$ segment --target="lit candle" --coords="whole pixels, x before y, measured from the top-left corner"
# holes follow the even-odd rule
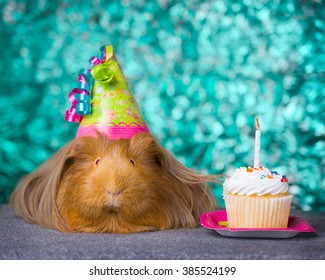
[[[255,142],[254,159],[254,168],[259,168],[260,166],[260,142],[261,134],[259,122],[258,117],[256,117],[255,120],[255,125],[256,129],[255,134]]]

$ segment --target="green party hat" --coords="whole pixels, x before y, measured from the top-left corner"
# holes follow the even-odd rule
[[[90,60],[93,68],[79,71],[79,80],[78,87],[72,90],[68,96],[72,104],[71,108],[66,113],[66,121],[79,122],[80,124],[76,137],[87,136],[96,136],[96,132],[98,131],[104,134],[110,139],[129,139],[138,132],[150,132],[144,120],[140,110],[127,83],[119,64],[115,56],[111,45],[101,47],[101,54],[99,58],[93,56]]]

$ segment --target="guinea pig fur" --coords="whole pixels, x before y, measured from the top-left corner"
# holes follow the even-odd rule
[[[98,132],[97,137],[82,137],[72,140],[36,170],[22,179],[15,190],[10,201],[14,213],[27,221],[64,232],[117,233],[127,233],[168,229],[184,227],[191,228],[198,226],[201,213],[217,210],[216,201],[207,183],[216,181],[217,176],[200,174],[183,166],[167,151],[158,144],[154,137],[147,133],[135,134],[131,140],[110,140]]]

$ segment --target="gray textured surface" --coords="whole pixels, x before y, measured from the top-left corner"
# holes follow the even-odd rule
[[[302,234],[290,239],[256,239],[226,238],[213,231],[204,228],[172,230],[125,235],[115,234],[85,234],[81,233],[71,234],[66,234],[56,231],[42,228],[37,225],[33,225],[13,216],[10,212],[8,205],[0,205],[0,259],[325,259],[325,213],[315,213],[293,210],[291,214],[306,218],[316,231],[316,233]]]

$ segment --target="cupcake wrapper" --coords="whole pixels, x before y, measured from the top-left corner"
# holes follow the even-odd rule
[[[292,194],[287,196],[270,198],[256,197],[243,196],[227,194],[225,192],[224,196],[226,207],[228,222],[230,228],[287,228],[291,204],[293,198]]]

